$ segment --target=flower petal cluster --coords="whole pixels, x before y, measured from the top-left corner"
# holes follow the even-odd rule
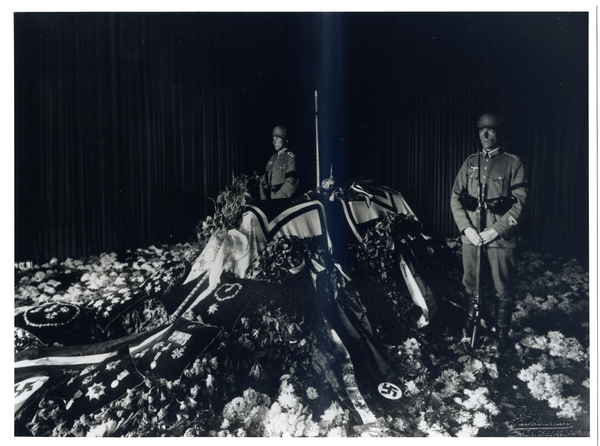
[[[550,374],[546,372],[541,364],[537,363],[527,368],[520,371],[517,377],[526,383],[533,397],[539,400],[547,400],[551,408],[560,409],[557,415],[567,418],[576,418],[583,410],[580,397],[575,396],[563,397],[563,387],[573,384],[574,380],[563,374]]]
[[[320,428],[318,424],[312,420],[311,413],[302,403],[301,399],[295,395],[293,386],[288,381],[289,375],[282,376],[278,399],[271,407],[267,413],[263,423],[265,435],[272,437],[315,437],[319,435]]]

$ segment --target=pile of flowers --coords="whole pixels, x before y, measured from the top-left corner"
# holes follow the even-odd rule
[[[15,269],[15,314],[30,308],[49,303],[64,303],[87,307],[97,306],[102,302],[118,299],[139,288],[167,262],[189,262],[199,254],[198,243],[175,244],[167,248],[152,246],[127,252],[119,256],[115,253],[104,253],[100,255],[76,260],[69,258],[62,262],[55,259],[31,269]],[[133,334],[159,326],[167,321],[167,314],[156,300],[146,300],[132,311],[123,315],[118,326],[114,323],[110,332],[102,333],[94,326],[90,326],[89,342],[99,342],[112,338]],[[30,347],[41,347],[39,341],[23,330],[15,330],[15,347],[17,351]],[[110,303],[105,307],[110,309]]]
[[[369,293],[363,300],[380,344],[380,353],[400,378],[402,395],[392,412],[364,425],[340,392],[340,384],[324,365],[337,361],[319,330],[301,310],[276,305],[259,305],[218,336],[217,347],[194,359],[177,380],[146,376],[145,382],[96,412],[83,415],[67,428],[64,422],[63,402],[44,400],[15,419],[16,430],[23,435],[56,436],[207,436],[222,437],[261,436],[341,437],[398,436],[538,436],[543,435],[590,436],[589,275],[577,260],[555,258],[535,253],[523,253],[519,265],[511,335],[512,349],[501,355],[493,332],[484,330],[474,349],[461,330],[465,316],[460,290],[459,239],[448,239],[432,253],[431,271],[421,271],[437,297],[443,290],[442,275],[458,284],[456,289],[446,287],[438,301],[440,315],[423,330],[415,325],[415,308],[405,291],[397,285],[394,252],[415,229],[415,222],[400,216],[388,216],[371,229],[364,243],[351,248],[350,276],[365,278],[355,286],[359,295]],[[168,262],[192,262],[201,251],[201,242],[141,249],[121,255],[110,253],[79,260],[52,261],[32,269],[15,271],[15,312],[51,301],[85,305],[124,288],[135,289]],[[277,265],[294,265],[303,257],[324,254],[311,240],[282,239],[270,245],[254,265],[256,275],[262,280],[285,283],[287,273]],[[168,321],[158,302],[149,300],[120,323],[126,326],[122,334],[143,331]],[[15,351],[21,351],[35,344],[16,333]],[[348,287],[345,276],[332,273],[330,287]],[[208,234],[220,229],[211,221],[201,229]],[[238,205],[230,218],[237,219]]]

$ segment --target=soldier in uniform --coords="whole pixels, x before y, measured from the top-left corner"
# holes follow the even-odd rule
[[[289,198],[293,196],[297,189],[299,182],[296,170],[296,159],[294,154],[287,148],[288,141],[286,128],[281,126],[276,126],[272,131],[273,144],[276,152],[268,161],[266,167],[266,172],[262,178],[260,192],[261,200]]]
[[[469,297],[467,330],[472,329],[474,322],[474,306],[477,275],[477,254],[478,246],[482,246],[481,266],[488,264],[494,288],[494,297],[485,292],[481,307],[484,318],[491,317],[497,331],[500,350],[505,350],[508,343],[509,326],[512,313],[511,281],[515,265],[514,251],[519,241],[519,231],[528,209],[528,186],[524,165],[518,156],[504,151],[501,145],[504,138],[505,125],[503,119],[496,114],[488,113],[479,118],[477,125],[483,150],[468,157],[461,167],[453,185],[451,201],[451,207],[454,219],[462,236],[463,248],[463,284]],[[479,228],[478,189],[480,179],[486,193],[484,198],[485,228]],[[486,308],[489,314],[485,314]]]

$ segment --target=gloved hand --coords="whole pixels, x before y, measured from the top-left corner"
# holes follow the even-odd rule
[[[490,243],[499,237],[499,234],[492,228],[488,228],[479,234],[481,239],[482,239],[484,245]]]
[[[476,246],[479,246],[483,244],[483,241],[476,229],[472,227],[468,227],[464,232],[465,236]]]

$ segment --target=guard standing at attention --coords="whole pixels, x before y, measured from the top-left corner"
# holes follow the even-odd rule
[[[272,135],[274,148],[276,152],[268,161],[266,167],[266,171],[261,180],[260,194],[262,200],[291,198],[297,190],[299,182],[296,169],[296,157],[288,148],[288,140],[286,127],[280,126],[276,126],[273,130]]]
[[[508,335],[512,311],[511,283],[515,267],[514,251],[520,240],[519,230],[528,212],[528,186],[525,168],[520,158],[515,155],[504,151],[501,145],[505,137],[505,122],[498,114],[486,113],[479,118],[477,126],[483,150],[468,157],[462,165],[453,185],[451,200],[451,207],[454,219],[462,236],[463,248],[463,284],[469,297],[467,330],[481,321],[473,321],[474,315],[475,291],[484,262],[477,264],[478,246],[482,247],[481,259],[487,259],[486,265],[489,269],[494,287],[494,296],[483,293],[484,298],[480,305],[483,320],[490,318],[498,333],[499,350],[505,350],[509,341]],[[480,228],[478,192],[480,185],[486,193],[484,198],[485,226]]]

